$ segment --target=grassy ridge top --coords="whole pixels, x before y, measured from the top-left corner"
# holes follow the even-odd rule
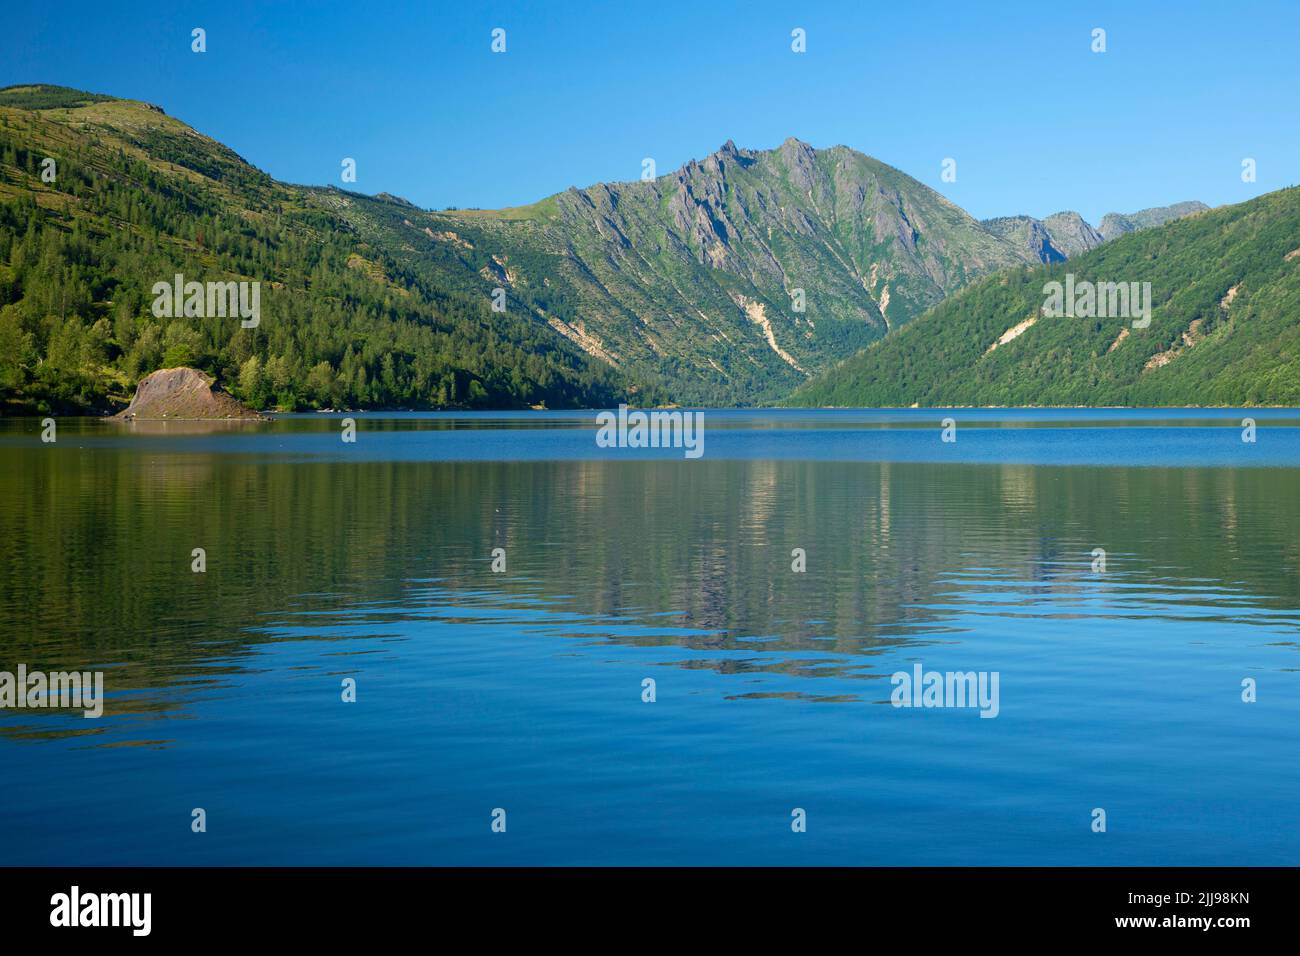
[[[113,97],[50,84],[27,84],[0,88],[0,106],[4,106],[28,110],[63,109],[77,108],[95,103],[113,101]]]

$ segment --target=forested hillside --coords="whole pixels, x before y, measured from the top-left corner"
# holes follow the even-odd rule
[[[1068,261],[1045,267],[1013,270],[981,281],[944,301],[920,319],[846,361],[797,392],[790,403],[808,406],[1088,405],[1300,405],[1300,186],[1199,214],[1160,227],[1124,235]],[[1065,282],[1068,274],[1074,283],[1150,283],[1150,326],[1135,325],[1133,317],[1051,316],[1044,313],[1046,283]]]
[[[228,390],[259,408],[604,406],[638,393],[643,401],[655,398],[606,364],[593,359],[548,327],[521,315],[493,313],[483,290],[448,287],[430,266],[394,256],[364,239],[338,211],[341,193],[282,185],[243,161],[237,154],[148,105],[46,86],[0,90],[0,407],[23,410],[100,408],[125,401],[138,379],[160,367],[191,365],[212,373]],[[257,328],[243,328],[238,318],[155,316],[151,287],[178,274],[195,281],[260,281],[261,316]]]

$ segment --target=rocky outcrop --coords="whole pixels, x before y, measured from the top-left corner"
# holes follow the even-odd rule
[[[1098,246],[1104,241],[1102,234],[1085,221],[1077,212],[1064,211],[1046,217],[1042,222],[1051,238],[1052,245],[1067,258],[1080,254]]]
[[[186,367],[156,370],[139,382],[131,405],[114,417],[124,420],[223,420],[237,419],[260,420],[264,418],[256,411],[249,408],[224,391],[213,387],[214,379],[201,371]]]
[[[1054,238],[1044,222],[1029,216],[1012,216],[985,220],[981,223],[988,231],[1022,246],[1038,261],[1045,263],[1061,261],[1068,257],[1068,253],[1060,249],[1054,242]]]

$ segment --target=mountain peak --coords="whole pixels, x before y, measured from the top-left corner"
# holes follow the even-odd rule
[[[788,159],[793,159],[797,161],[811,161],[816,154],[816,150],[801,139],[797,139],[793,137],[787,137],[781,145],[779,152]]]

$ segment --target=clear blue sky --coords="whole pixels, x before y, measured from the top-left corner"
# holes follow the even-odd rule
[[[283,181],[338,184],[341,158],[357,159],[359,191],[393,192],[426,207],[518,205],[578,184],[638,178],[643,157],[654,157],[662,174],[731,140],[744,147],[768,148],[793,135],[820,147],[843,143],[905,170],[980,217],[1076,209],[1095,224],[1103,214],[1194,198],[1213,204],[1234,202],[1300,181],[1300,3],[1290,0],[1251,2],[986,2],[702,3],[577,3],[381,2],[276,4],[152,2],[96,3],[10,3],[0,38],[0,83],[51,82],[156,103]],[[208,53],[190,52],[190,29],[207,29]],[[507,53],[490,53],[492,28],[507,29]],[[1258,182],[1241,182],[1241,158],[1257,159]],[[790,52],[790,31],[807,30],[807,54]],[[1107,53],[1090,52],[1092,28],[1107,30]],[[939,180],[944,157],[957,159],[957,183]]]

